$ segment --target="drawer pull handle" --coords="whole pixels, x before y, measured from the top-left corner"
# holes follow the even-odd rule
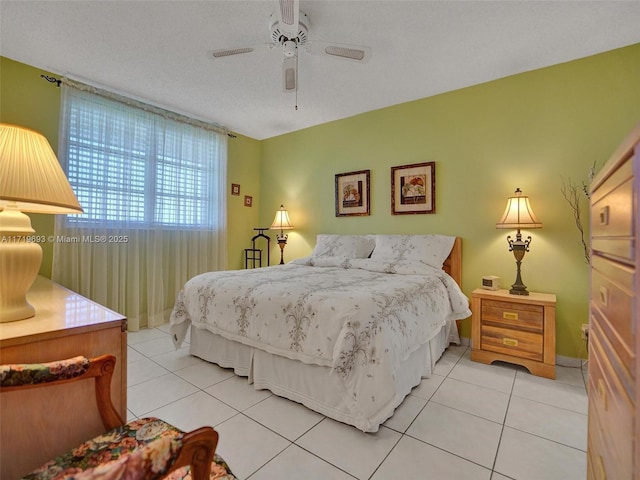
[[[606,307],[608,304],[608,290],[605,286],[601,286],[599,291],[600,295],[600,300],[602,304]]]
[[[512,312],[503,312],[503,319],[512,320],[518,320],[518,313]]]
[[[518,340],[516,339],[507,338],[503,338],[502,341],[503,344],[509,346],[517,347],[518,345]]]
[[[604,410],[607,411],[607,395],[606,386],[603,380],[604,379],[598,379],[597,390],[601,400],[603,404]]]
[[[600,218],[600,225],[604,226],[609,224],[609,207],[608,205],[601,208],[599,216]]]
[[[600,480],[606,480],[606,471],[604,466],[604,462],[602,456],[599,455],[597,459],[596,465],[597,469],[597,479]]]

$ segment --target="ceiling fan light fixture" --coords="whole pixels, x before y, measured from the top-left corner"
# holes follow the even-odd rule
[[[288,58],[291,57],[295,57],[297,54],[297,44],[293,41],[289,40],[283,43],[283,55]]]

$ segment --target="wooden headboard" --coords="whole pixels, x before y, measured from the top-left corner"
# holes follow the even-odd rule
[[[462,250],[461,239],[460,237],[456,237],[454,244],[450,253],[443,265],[443,270],[452,277],[462,289]]]
[[[462,290],[462,251],[461,238],[456,236],[451,252],[443,264],[443,270],[452,277]],[[456,320],[456,324],[459,337],[461,334],[461,320]]]

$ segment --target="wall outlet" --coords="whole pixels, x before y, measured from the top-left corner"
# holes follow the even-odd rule
[[[582,340],[586,340],[588,339],[589,329],[589,324],[582,324],[581,327],[581,338]]]

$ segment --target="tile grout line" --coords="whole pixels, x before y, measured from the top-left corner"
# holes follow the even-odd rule
[[[509,411],[510,404],[518,374],[518,371],[516,371],[513,380],[504,416],[496,450],[493,463],[491,469],[491,477],[493,477],[493,473],[497,473],[501,474],[500,472],[496,472],[495,467],[496,467],[497,459],[499,454],[507,418]]]

